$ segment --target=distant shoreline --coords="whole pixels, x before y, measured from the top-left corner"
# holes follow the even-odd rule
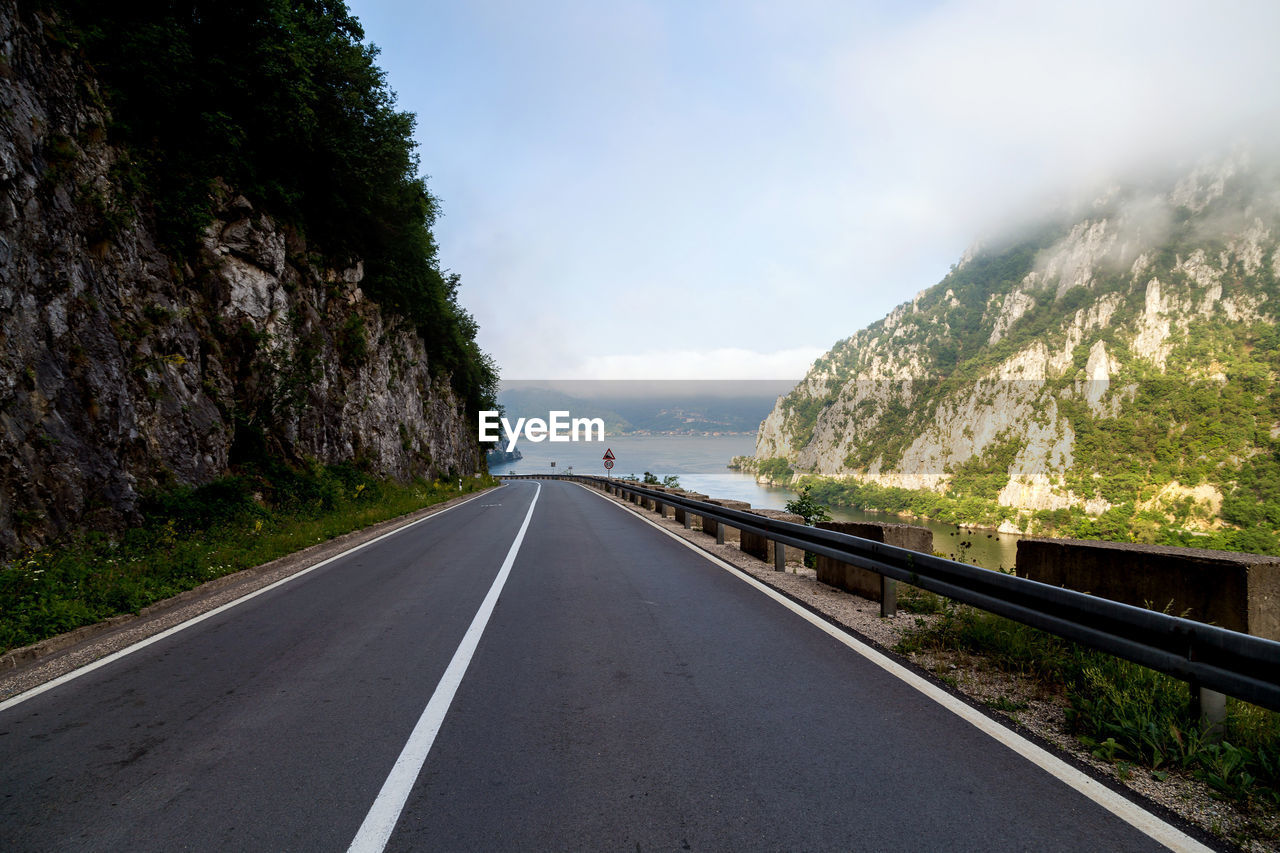
[[[757,430],[745,431],[734,431],[728,430],[712,431],[697,429],[687,430],[639,430],[611,433],[605,437],[659,436],[700,436],[713,437],[736,436],[753,436],[757,434]]]

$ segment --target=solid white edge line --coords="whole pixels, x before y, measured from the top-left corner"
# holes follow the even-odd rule
[[[339,553],[311,566],[160,632],[1,702],[0,712],[104,666],[265,593],[299,578],[326,565],[417,525],[435,518],[473,501],[486,494],[487,490],[466,500],[411,522]],[[505,483],[498,489],[507,487]]]
[[[639,513],[627,512],[657,529],[789,609],[863,657],[917,690],[1153,839],[1172,850],[1190,853],[1213,853],[1210,848],[1036,744],[991,718],[790,599],[771,587]],[[613,500],[583,484],[576,484],[613,506],[618,506]]]
[[[495,579],[395,763],[349,848],[349,853],[381,853],[387,844],[468,667],[506,581],[530,523],[542,484],[536,484],[536,490],[524,520]]]

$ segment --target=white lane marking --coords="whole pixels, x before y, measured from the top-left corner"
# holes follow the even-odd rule
[[[868,660],[917,690],[1153,839],[1172,850],[1190,853],[1213,853],[1210,848],[995,720],[975,709],[873,648],[865,644],[746,573],[638,513],[627,511],[781,604]],[[603,495],[581,484],[576,484],[613,506],[618,504]]]
[[[481,497],[483,492],[457,504],[416,520],[344,551],[277,581],[140,641],[1,702],[0,712],[133,653],[267,592],[297,579],[326,565],[417,525],[435,518]],[[505,483],[498,488],[506,488]]]
[[[524,520],[494,581],[385,782],[350,846],[349,853],[382,853],[395,827],[412,787],[416,781],[489,620],[529,526],[540,491],[540,484],[536,484],[536,490]]]

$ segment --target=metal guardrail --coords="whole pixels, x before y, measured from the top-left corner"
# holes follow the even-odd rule
[[[546,479],[567,480],[620,490],[621,495],[639,495],[786,545],[839,560],[1014,620],[1160,671],[1190,683],[1194,694],[1197,688],[1215,691],[1280,711],[1280,643],[1227,629],[913,551],[841,533],[768,518],[645,487],[631,481],[578,475],[504,475],[502,479]]]

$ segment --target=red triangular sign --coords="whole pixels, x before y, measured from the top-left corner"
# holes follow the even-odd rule
[[[605,454],[603,457],[604,460],[613,460],[616,458],[612,452],[611,449],[607,449]]]

